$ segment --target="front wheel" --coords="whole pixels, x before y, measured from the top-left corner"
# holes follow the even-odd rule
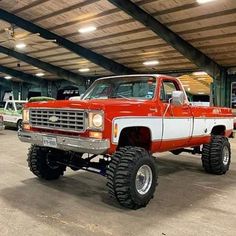
[[[27,162],[28,160],[28,165],[32,173],[38,177],[42,179],[51,180],[58,179],[64,172],[66,168],[66,166],[58,164],[54,161],[53,160],[55,156],[55,153],[49,148],[32,145],[29,150],[28,157]]]
[[[121,205],[127,208],[133,209],[137,209],[146,206],[153,197],[157,183],[157,170],[155,161],[145,149],[138,147],[123,147],[114,154],[108,168],[107,173],[108,180],[107,185],[108,186],[110,195],[116,198]]]
[[[22,128],[22,120],[20,120],[22,119],[18,120],[17,125],[17,130],[21,130]]]
[[[218,135],[216,136],[212,136],[211,140],[212,141],[208,144],[203,145],[202,154],[202,165],[206,172],[219,175],[225,174],[229,169],[230,164],[231,160],[231,151],[230,144],[227,137],[222,136]]]

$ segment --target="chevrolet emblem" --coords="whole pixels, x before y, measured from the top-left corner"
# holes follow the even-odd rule
[[[56,116],[51,116],[50,118],[49,116],[49,121],[54,123],[58,121],[60,119]]]

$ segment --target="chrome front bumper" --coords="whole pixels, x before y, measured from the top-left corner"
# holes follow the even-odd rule
[[[43,137],[49,137],[56,138],[57,147],[55,148],[58,149],[68,151],[72,151],[82,153],[101,154],[105,154],[108,149],[110,148],[110,144],[109,140],[105,139],[100,140],[98,139],[87,138],[77,137],[70,137],[53,134],[38,133],[32,132],[26,132],[21,130],[19,131],[18,132],[18,137],[22,142],[26,142],[40,146],[44,146],[43,141]]]

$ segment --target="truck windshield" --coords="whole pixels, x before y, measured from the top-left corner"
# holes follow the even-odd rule
[[[153,98],[154,96],[156,85],[156,79],[152,77],[113,77],[115,78],[104,79],[96,81],[91,87],[84,95],[82,99],[84,100],[89,99],[107,99],[111,98],[115,99],[117,98],[132,99],[140,99],[149,100]]]
[[[16,108],[18,111],[22,110],[25,103],[16,103],[15,106],[16,104]]]

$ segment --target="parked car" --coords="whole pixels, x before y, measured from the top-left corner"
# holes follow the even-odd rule
[[[121,205],[128,208],[135,209],[146,206],[153,197],[157,184],[157,167],[152,154],[159,152],[170,151],[176,155],[184,151],[202,154],[202,165],[206,172],[219,175],[225,174],[228,170],[230,165],[231,152],[228,137],[233,133],[233,117],[231,108],[191,106],[180,81],[172,77],[161,75],[132,75],[130,76],[118,76],[99,79],[88,89],[80,100],[37,102],[30,102],[26,104],[23,113],[23,128],[18,132],[19,140],[32,144],[28,154],[28,166],[33,173],[40,178],[48,180],[56,179],[63,175],[67,167],[77,171],[81,169],[107,176],[107,185],[111,196],[118,200]],[[92,161],[98,154],[100,159],[96,162]],[[85,157],[84,153],[94,154]]]
[[[17,100],[9,100],[7,101],[6,101],[3,108],[0,108],[0,113],[3,117],[4,125],[8,127],[15,127],[18,129],[21,127],[22,123],[22,113],[23,105],[27,103],[27,101]]]
[[[4,116],[0,115],[0,131],[4,130],[5,127],[3,121],[3,117]]]

